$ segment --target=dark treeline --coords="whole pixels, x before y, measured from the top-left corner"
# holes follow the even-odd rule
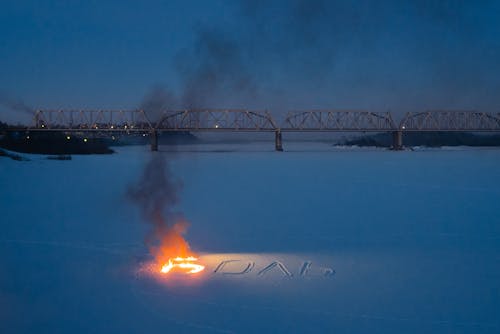
[[[17,152],[26,153],[56,155],[87,154],[109,154],[114,152],[110,147],[117,146],[140,145],[149,145],[151,140],[148,133],[126,134],[87,134],[83,133],[75,134],[67,134],[63,132],[54,132],[28,131],[27,129],[22,131],[5,131],[2,135],[1,130],[7,130],[10,126],[5,123],[0,122],[0,148]],[[193,143],[197,141],[196,137],[188,132],[181,132],[177,133],[161,133],[158,138],[159,144],[165,145]]]
[[[463,132],[409,132],[403,134],[403,146],[410,146],[440,147],[445,146],[473,146],[477,147],[482,146],[500,146],[500,135],[496,134],[495,135],[487,134],[489,135]],[[392,146],[392,133],[380,133],[378,134],[368,135],[341,141],[337,145],[358,146],[387,147]]]
[[[0,138],[0,147],[12,151],[24,153],[58,155],[81,154],[108,154],[113,152],[103,140],[96,138],[90,138],[74,136],[70,136],[60,132],[29,132],[21,131],[19,132],[9,132]]]

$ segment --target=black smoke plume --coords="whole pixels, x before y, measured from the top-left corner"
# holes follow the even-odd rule
[[[179,201],[179,193],[182,188],[182,183],[174,178],[171,171],[168,163],[164,155],[160,154],[153,154],[150,161],[147,163],[142,176],[138,183],[130,187],[128,191],[129,198],[140,208],[144,221],[152,227],[146,238],[146,244],[153,255],[159,263],[163,263],[171,257],[182,256],[188,255],[189,251],[189,246],[182,236],[185,232],[188,225],[186,220],[182,214],[176,211],[176,206]]]
[[[179,55],[177,61],[177,68],[182,83],[181,102],[184,108],[201,108],[218,104],[230,103],[233,98],[241,100],[255,97],[258,92],[256,80],[252,75],[243,53],[242,45],[223,31],[211,28],[198,28],[196,41],[192,49],[182,51]]]
[[[141,103],[139,108],[147,113],[148,117],[151,122],[155,123],[159,121],[161,117],[163,112],[168,110],[172,110],[178,107],[178,99],[175,93],[170,89],[166,86],[158,84],[151,88],[151,89],[144,97]]]
[[[353,108],[383,110],[391,109],[395,112],[417,111],[427,108],[448,108],[453,109],[498,108],[498,98],[495,89],[499,84],[498,76],[493,75],[500,70],[496,59],[500,49],[494,37],[491,13],[497,9],[496,1],[428,0],[350,1],[330,0],[242,0],[231,2],[232,20],[199,23],[194,31],[194,43],[179,51],[173,66],[177,72],[175,97],[176,108],[269,108],[281,110],[319,108]],[[477,16],[487,14],[488,24],[477,21]]]

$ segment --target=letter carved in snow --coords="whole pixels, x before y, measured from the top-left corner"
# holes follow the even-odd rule
[[[273,262],[264,268],[260,271],[259,270],[258,276],[261,276],[270,271],[274,269],[272,268],[278,268],[281,273],[285,275],[284,276],[288,277],[292,277],[293,276],[291,272],[288,270],[284,264],[278,261],[275,261]]]
[[[224,261],[223,261],[215,268],[214,273],[218,273],[230,275],[242,275],[247,273],[251,271],[255,265],[255,263],[250,261],[232,260],[226,260]],[[237,262],[242,262],[242,265],[238,265],[236,269],[234,265],[226,266],[229,264],[234,264]]]

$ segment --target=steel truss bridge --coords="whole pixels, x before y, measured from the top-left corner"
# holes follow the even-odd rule
[[[270,113],[266,111],[201,109],[196,110],[165,111],[156,122],[149,118],[146,112],[139,110],[121,111],[99,110],[40,110],[36,112],[33,124],[25,128],[12,129],[8,131],[61,131],[67,133],[83,132],[112,133],[150,133],[152,150],[158,150],[158,133],[175,131],[190,132],[208,131],[215,132],[270,132],[275,134],[275,149],[282,151],[282,132],[389,132],[393,134],[393,149],[400,149],[404,146],[402,140],[404,132],[500,132],[500,114],[472,111],[457,111],[435,110],[408,114],[397,124],[390,113],[373,112],[358,110],[315,110],[290,112],[282,123],[277,123]]]

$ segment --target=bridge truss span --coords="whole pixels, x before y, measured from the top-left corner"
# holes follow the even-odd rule
[[[337,131],[342,132],[349,131],[364,132],[391,131],[397,129],[390,113],[388,112],[385,113],[353,110],[312,110],[308,111],[294,112],[289,113],[284,122],[282,129],[284,131]]]
[[[403,133],[414,132],[500,132],[500,113],[493,113],[473,111],[437,110],[408,113],[397,126],[389,112],[376,112],[357,110],[313,110],[290,112],[279,126],[267,111],[252,111],[244,109],[191,109],[193,110],[164,111],[154,124],[143,110],[40,110],[36,112],[33,125],[23,127],[11,127],[4,131],[18,132],[23,131],[56,131],[82,133],[92,133],[102,135],[109,133],[149,133],[153,150],[158,150],[158,133],[175,131],[192,132],[208,131],[217,132],[274,132],[276,150],[282,151],[282,132],[390,132],[393,137],[393,149],[403,149]]]
[[[269,113],[245,110],[238,110],[230,109],[226,110],[210,109],[205,110],[195,110],[169,111],[165,112],[158,123],[156,124],[155,129],[159,131],[248,131],[252,132],[263,131],[276,131],[278,127]]]
[[[110,110],[40,110],[35,113],[34,122],[34,129],[43,130],[78,131],[149,131],[154,128],[148,119],[144,111],[140,110],[130,110],[126,111]]]
[[[400,130],[405,132],[444,131],[459,131],[482,132],[489,132],[500,131],[500,114],[494,114],[485,112],[471,111],[457,111],[435,110],[413,113],[407,113],[400,124]]]

